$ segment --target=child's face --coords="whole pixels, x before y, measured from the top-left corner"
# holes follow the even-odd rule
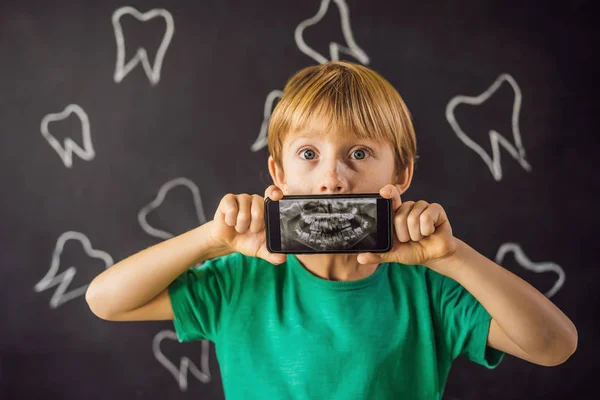
[[[394,155],[391,145],[387,142],[346,137],[335,131],[324,136],[322,129],[316,123],[309,128],[287,135],[282,147],[282,171],[270,156],[269,160],[269,169],[274,182],[282,189],[285,195],[302,194],[335,194],[358,193],[378,193],[381,188],[387,184],[399,183],[394,176]]]

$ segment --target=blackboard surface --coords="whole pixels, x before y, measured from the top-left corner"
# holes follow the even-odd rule
[[[131,2],[65,0],[4,2],[0,6],[0,176],[2,185],[0,231],[0,318],[0,399],[153,399],[223,399],[218,363],[211,342],[176,343],[171,322],[114,323],[100,320],[91,313],[82,295],[86,285],[103,269],[133,253],[210,220],[225,193],[263,193],[269,182],[266,145],[261,139],[261,127],[287,78],[299,68],[337,58],[367,64],[391,81],[407,102],[416,123],[419,156],[414,181],[404,200],[424,199],[444,205],[456,236],[540,289],[573,320],[579,331],[579,349],[565,364],[549,369],[509,356],[493,371],[460,359],[452,366],[444,399],[549,399],[582,398],[588,389],[591,397],[599,365],[598,324],[600,270],[598,260],[598,140],[592,64],[597,38],[591,10],[581,2],[454,1],[450,2],[342,1],[193,1]]]

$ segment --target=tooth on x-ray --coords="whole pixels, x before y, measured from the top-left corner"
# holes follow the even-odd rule
[[[140,62],[144,70],[152,85],[156,85],[160,80],[161,69],[164,57],[171,40],[174,33],[174,21],[172,16],[166,9],[153,9],[145,13],[141,13],[132,7],[121,7],[114,12],[112,16],[112,22],[115,34],[117,49],[117,58],[114,76],[114,81],[118,83]],[[150,65],[147,52],[145,48],[138,48],[135,56],[125,65],[125,41],[121,25],[120,18],[128,14],[143,22],[147,21],[156,17],[161,17],[165,19],[166,27],[164,35],[155,57],[153,66]]]
[[[519,86],[512,76],[502,73],[488,89],[478,96],[474,97],[459,95],[451,99],[446,108],[446,117],[452,128],[459,138],[463,142],[480,156],[488,166],[494,178],[499,182],[502,178],[502,170],[500,160],[500,152],[499,145],[503,146],[520,164],[527,171],[531,171],[531,167],[525,158],[525,150],[522,145],[519,127],[519,118],[522,96]],[[515,97],[512,110],[511,123],[514,145],[507,139],[495,130],[490,130],[489,134],[492,150],[492,157],[479,145],[474,141],[462,130],[455,117],[454,112],[455,108],[460,104],[481,105],[491,97],[501,86],[505,82],[509,83],[515,93]]]
[[[80,296],[84,295],[89,285],[85,285],[67,292],[67,290],[73,279],[76,273],[76,268],[73,266],[68,267],[63,273],[57,275],[61,262],[61,256],[63,252],[64,246],[68,240],[75,240],[80,242],[86,254],[92,258],[98,258],[105,262],[105,269],[113,265],[113,259],[108,253],[99,250],[93,249],[89,240],[83,233],[72,231],[66,231],[58,239],[52,256],[51,265],[47,273],[34,287],[35,291],[39,293],[55,286],[58,286],[50,301],[50,307],[54,309],[63,304]]]
[[[211,377],[209,366],[209,340],[202,340],[202,346],[200,358],[200,369],[187,357],[184,356],[180,358],[179,366],[177,366],[165,356],[161,349],[161,344],[164,339],[178,340],[176,333],[170,330],[164,330],[157,333],[154,337],[152,347],[154,355],[158,362],[170,372],[176,380],[181,391],[187,391],[188,385],[188,370],[197,379],[203,383],[210,383]]]
[[[275,101],[280,98],[284,93],[280,90],[272,90],[267,97],[264,105],[264,109],[263,122],[262,122],[259,134],[255,141],[251,147],[251,151],[255,152],[267,146],[268,142],[267,134],[269,121],[274,107]]]
[[[186,178],[180,177],[169,181],[161,186],[155,199],[150,203],[141,209],[138,214],[138,221],[143,230],[150,235],[162,239],[168,239],[174,236],[172,233],[157,229],[151,226],[147,221],[147,215],[153,210],[159,207],[163,202],[167,193],[172,189],[178,186],[182,185],[186,187],[191,191],[196,212],[199,224],[204,224],[206,221],[199,189],[192,181]]]
[[[75,104],[69,104],[62,112],[47,114],[42,118],[40,127],[42,135],[48,142],[51,146],[58,154],[67,168],[71,168],[72,164],[72,154],[74,153],[83,160],[90,161],[94,159],[95,153],[92,145],[89,119],[84,110],[79,106]],[[83,142],[83,149],[74,141],[68,137],[64,140],[64,147],[62,147],[58,140],[50,133],[48,126],[50,122],[61,121],[69,117],[71,114],[75,114],[79,119],[81,123],[81,130]]]
[[[355,58],[363,64],[369,64],[370,60],[368,56],[356,43],[353,36],[350,24],[349,10],[345,0],[332,0],[337,5],[340,15],[342,31],[347,47],[334,42],[330,42],[329,47],[331,61],[339,61],[339,52],[344,53]],[[322,0],[318,11],[316,15],[308,19],[301,22],[297,27],[295,31],[295,40],[298,47],[302,52],[312,58],[317,62],[321,64],[326,63],[328,59],[314,50],[306,44],[303,38],[303,32],[306,27],[316,24],[322,20],[329,8],[331,0]]]
[[[557,274],[558,278],[553,286],[545,295],[548,299],[556,294],[562,287],[565,281],[566,277],[565,273],[561,266],[553,262],[540,262],[534,263],[526,256],[519,244],[509,242],[501,245],[496,255],[495,260],[497,264],[501,265],[507,253],[512,252],[514,255],[515,261],[522,267],[535,273],[552,272]]]

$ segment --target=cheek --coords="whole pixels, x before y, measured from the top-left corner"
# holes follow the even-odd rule
[[[289,195],[300,194],[304,194],[311,193],[311,182],[309,178],[303,179],[294,178],[287,181],[286,189],[286,194]]]
[[[380,189],[387,184],[391,183],[391,181],[386,180],[386,178],[382,176],[382,174],[372,172],[368,174],[361,175],[359,187],[356,189],[361,192],[372,192],[374,193],[379,192]]]

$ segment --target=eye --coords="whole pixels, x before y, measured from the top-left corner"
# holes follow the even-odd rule
[[[363,160],[367,155],[371,155],[371,153],[368,149],[364,148],[360,148],[353,151],[353,154],[355,154],[357,160]]]
[[[358,148],[351,153],[355,155],[353,159],[358,160],[364,160],[367,156],[371,156],[372,152],[367,148]],[[299,151],[301,158],[307,160],[311,160],[315,159],[316,155],[315,151],[309,148],[304,148]]]
[[[301,149],[299,153],[302,155],[306,155],[307,158],[301,157],[308,160],[313,160],[316,155],[316,154],[313,150],[306,148],[305,149]]]

